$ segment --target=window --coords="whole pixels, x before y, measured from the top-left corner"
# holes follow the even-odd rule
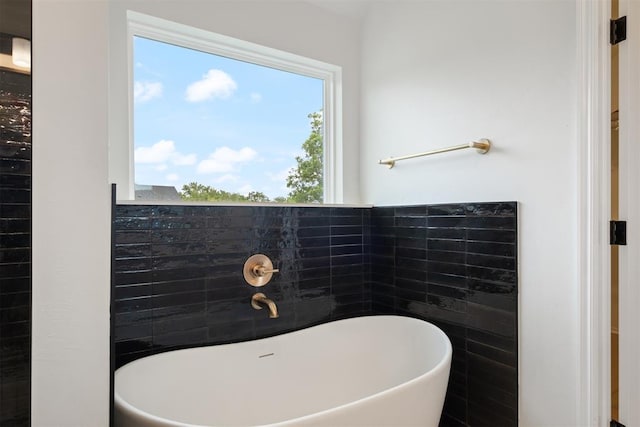
[[[337,203],[336,155],[340,147],[340,128],[336,112],[340,110],[340,67],[132,12],[128,12],[129,24],[132,108],[130,154],[131,185],[136,200],[181,200],[225,202]]]

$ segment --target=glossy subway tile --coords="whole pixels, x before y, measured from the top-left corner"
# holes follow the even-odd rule
[[[379,275],[372,285],[372,311],[382,314],[393,313],[423,318],[434,322],[448,334],[453,344],[452,371],[441,426],[504,425],[517,425],[517,406],[512,404],[517,397],[517,204],[513,202],[435,205],[387,208],[373,208],[371,216],[371,276]],[[425,277],[425,292],[419,292],[421,280],[417,280],[422,273]],[[489,406],[496,412],[491,418],[482,405]],[[425,234],[420,231],[423,220],[426,225]],[[473,375],[480,375],[485,381],[478,382]],[[490,379],[495,374],[499,380],[493,384]],[[488,425],[482,420],[493,420]],[[411,233],[411,227],[419,229]]]
[[[0,425],[30,425],[30,405],[31,331],[31,190],[32,157],[30,130],[31,124],[31,76],[0,70],[0,97],[5,108],[3,114],[3,124],[0,128],[0,390]]]
[[[517,371],[502,368],[517,365],[517,278],[516,203],[486,203],[384,207],[370,209],[338,208],[177,206],[116,206],[115,230],[116,276],[116,327],[122,337],[117,339],[116,359],[119,364],[154,353],[182,347],[244,341],[298,329],[336,319],[367,314],[400,314],[432,320],[450,336],[454,349],[451,382],[442,420],[463,425],[486,418],[473,394],[467,372],[479,366],[502,379],[486,393],[491,400],[501,396],[517,396]],[[266,252],[281,271],[263,291],[277,302],[282,316],[276,322],[250,307],[248,300],[257,290],[247,285],[240,274],[243,261],[255,252]],[[498,417],[511,423],[513,413],[505,410]]]

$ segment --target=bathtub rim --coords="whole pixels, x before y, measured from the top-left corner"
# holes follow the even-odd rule
[[[402,318],[425,323],[435,330],[440,338],[444,338],[445,350],[443,357],[429,370],[420,375],[409,380],[359,399],[306,415],[267,424],[259,424],[253,427],[283,426],[282,427],[294,426],[301,422],[342,409],[346,409],[353,406],[362,401],[391,394],[405,386],[417,383],[435,375],[444,369],[446,364],[450,366],[452,359],[452,344],[446,333],[432,322],[414,317],[398,315],[366,315],[330,321],[295,330],[253,340],[241,341],[235,343],[207,345],[170,350],[140,358],[123,365],[114,372],[114,377],[118,370],[142,360],[167,353],[184,351],[221,345],[231,345],[270,339],[278,336],[297,333],[316,327],[328,324],[364,318]],[[147,412],[134,406],[121,397],[114,386],[114,407],[121,407],[141,418],[156,422],[163,423],[167,426],[184,427],[204,427],[201,425],[182,422],[160,417]],[[447,377],[451,376],[449,372]]]

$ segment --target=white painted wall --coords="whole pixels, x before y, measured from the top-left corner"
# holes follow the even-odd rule
[[[33,426],[107,426],[108,382],[109,223],[108,139],[127,138],[124,34],[125,12],[127,8],[343,66],[344,89],[345,201],[391,204],[508,200],[520,201],[520,300],[521,426],[575,426],[577,369],[576,176],[575,10],[571,1],[472,1],[376,2],[364,22],[360,59],[358,25],[301,2],[280,1],[110,0],[79,1],[34,0],[34,83],[33,397]],[[486,157],[467,151],[399,163],[392,171],[376,164],[379,158],[457,144],[481,137],[490,138],[496,145]],[[359,99],[361,104],[362,162],[358,162]]]
[[[285,1],[113,0],[33,0],[33,166],[33,391],[32,414],[34,426],[106,426],[108,422],[109,382],[109,298],[110,224],[109,143],[128,138],[127,119],[126,8],[331,63],[343,67],[344,163],[344,201],[358,202],[359,58],[359,27],[349,20],[309,4]]]
[[[520,426],[575,426],[577,410],[578,320],[577,273],[577,217],[576,64],[576,28],[575,3],[568,1],[486,1],[394,1],[374,3],[363,24],[361,129],[362,145],[361,181],[363,202],[379,205],[512,200],[519,201],[519,252]],[[392,170],[377,164],[378,159],[465,143],[482,137],[491,139],[495,146],[485,157],[468,150],[401,162]]]
[[[359,203],[359,113],[359,26],[351,19],[333,14],[324,9],[299,1],[232,1],[170,0],[163,1],[143,0],[110,0],[110,76],[111,80],[110,121],[112,158],[128,158],[127,145],[121,142],[129,139],[128,126],[129,114],[127,84],[128,73],[126,11],[131,10],[186,25],[288,52],[342,67],[343,95],[343,196],[344,203]],[[120,161],[111,163],[112,176],[128,176],[126,163]]]
[[[103,1],[86,2],[33,0],[33,309],[32,356],[32,426],[107,426],[109,394],[110,187],[107,178],[108,138],[107,115],[108,68],[107,57],[107,3]]]

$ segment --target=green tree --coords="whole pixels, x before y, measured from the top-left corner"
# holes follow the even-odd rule
[[[302,146],[305,155],[296,157],[297,166],[291,170],[287,178],[287,186],[290,190],[287,201],[301,203],[321,203],[323,198],[323,167],[322,163],[323,151],[323,137],[322,133],[323,121],[322,112],[315,112],[308,115],[311,126],[311,133]]]
[[[253,202],[269,202],[270,200],[264,193],[256,191],[252,191],[248,193],[247,197],[246,197],[248,201]]]
[[[186,185],[183,185],[180,195],[183,200],[196,201],[224,201],[228,202],[263,201],[270,201],[263,193],[257,192],[250,192],[248,196],[237,193],[233,193],[222,190],[219,190],[212,187],[194,182],[192,182]]]
[[[209,186],[194,182],[183,185],[180,195],[183,200],[202,201],[208,201],[217,196],[217,190]]]

